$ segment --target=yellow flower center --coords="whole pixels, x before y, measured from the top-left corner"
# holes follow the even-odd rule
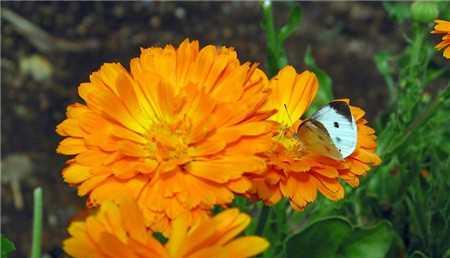
[[[300,150],[302,146],[301,147],[301,142],[294,136],[290,136],[282,135],[280,136],[275,136],[275,140],[277,141],[285,147],[289,152],[296,151]]]
[[[149,148],[151,152],[155,154],[155,158],[160,161],[163,160],[184,159],[187,157],[188,145],[185,140],[186,133],[180,130],[173,129],[170,125],[166,124],[157,124],[152,127],[149,131],[148,137],[150,138],[150,144]]]
[[[282,125],[280,130],[278,134],[273,137],[273,139],[279,143],[284,147],[288,154],[292,156],[293,157],[300,157],[303,152],[304,148],[303,144],[294,130],[295,126]]]

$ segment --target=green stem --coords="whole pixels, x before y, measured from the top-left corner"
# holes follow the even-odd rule
[[[445,94],[445,90],[444,93],[437,96],[434,99],[422,113],[418,115],[414,121],[411,124],[405,131],[402,138],[398,140],[396,144],[387,151],[384,153],[382,153],[383,158],[384,157],[391,153],[401,146],[402,146],[405,141],[410,137],[415,130],[417,128],[425,122],[436,110],[442,103],[442,99],[443,99],[441,95]]]
[[[31,258],[40,258],[41,256],[41,246],[42,224],[42,218],[43,204],[42,189],[39,187],[34,190],[34,200],[33,223],[33,232]]]
[[[357,192],[356,197],[353,201],[354,209],[355,214],[356,218],[357,225],[359,226],[363,225],[362,209],[361,200],[360,192]]]
[[[279,69],[285,66],[287,62],[287,58],[282,45],[279,38],[278,31],[275,26],[274,21],[272,10],[272,2],[269,0],[264,0],[260,2],[263,13],[262,25],[265,32],[267,44],[268,60],[268,70],[270,76],[275,76]]]
[[[270,212],[270,207],[264,205],[259,215],[258,223],[256,229],[256,235],[263,236],[267,222],[269,218]]]

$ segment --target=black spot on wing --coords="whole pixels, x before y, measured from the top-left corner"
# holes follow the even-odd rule
[[[329,103],[329,106],[334,109],[337,113],[342,115],[350,121],[352,121],[352,117],[349,105],[344,101],[334,101]]]
[[[335,128],[339,128],[339,123],[338,122],[334,122],[334,126]]]
[[[336,137],[336,140],[337,142],[341,142],[341,138],[340,137]]]

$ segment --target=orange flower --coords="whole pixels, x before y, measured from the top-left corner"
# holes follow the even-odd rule
[[[267,88],[268,81],[264,73],[249,63],[240,64],[235,51],[226,47],[207,46],[199,50],[198,42],[185,40],[177,49],[170,45],[163,48],[142,49],[140,57],[131,60],[129,73],[121,64],[106,64],[90,76],[90,82],[79,85],[79,94],[86,104],[75,103],[67,108],[67,119],[57,126],[57,132],[64,137],[57,149],[58,153],[77,156],[68,161],[62,175],[67,183],[78,186],[78,195],[89,195],[88,202],[92,207],[107,200],[119,200],[126,194],[136,199],[143,212],[146,224],[156,231],[169,232],[171,220],[188,211],[190,224],[206,216],[213,205],[231,203],[235,193],[245,193],[252,185],[247,175],[262,173],[266,167],[264,160],[255,154],[269,150],[274,123],[266,120],[273,112],[260,110],[269,95]]]
[[[271,109],[275,108],[279,110],[271,119],[279,123],[279,133],[273,137],[276,144],[272,151],[266,153],[268,168],[266,175],[254,176],[254,193],[270,205],[277,202],[283,197],[288,197],[293,208],[300,210],[316,199],[317,190],[331,200],[337,200],[344,197],[344,189],[340,183],[341,179],[355,188],[359,183],[359,176],[364,175],[372,166],[381,163],[379,157],[375,154],[376,140],[373,129],[367,126],[367,122],[364,118],[364,111],[356,107],[350,107],[358,128],[358,140],[357,147],[352,155],[341,161],[335,160],[317,154],[301,152],[301,142],[293,137],[290,132],[295,131],[301,122],[299,119],[311,103],[318,89],[318,84],[316,76],[308,70],[298,75],[293,67],[287,66],[281,70],[278,75],[269,83],[273,93],[264,107]]]
[[[442,38],[441,42],[434,47],[439,50],[445,48],[443,55],[445,58],[450,59],[450,21],[440,20],[435,20],[436,24],[432,33],[439,34],[445,34]]]
[[[246,228],[250,221],[250,216],[241,213],[236,209],[229,209],[188,229],[188,220],[186,216],[179,216],[173,223],[172,236],[167,244],[163,245],[151,236],[151,233],[147,231],[143,216],[135,202],[129,198],[120,202],[120,206],[110,201],[104,202],[97,214],[88,217],[85,221],[73,222],[68,229],[71,237],[64,241],[63,248],[70,256],[84,258],[88,257],[99,258],[115,257],[132,258],[207,258],[226,258],[230,257],[239,258],[251,257],[264,251],[269,245],[265,239],[255,236],[235,237]]]

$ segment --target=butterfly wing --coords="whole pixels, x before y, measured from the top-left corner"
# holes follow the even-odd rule
[[[356,148],[357,140],[357,127],[354,119],[351,114],[350,107],[345,101],[334,101],[320,109],[307,120],[300,125],[297,132],[300,139],[304,145],[306,151],[317,153],[334,159],[340,160],[345,158],[352,154]]]
[[[330,136],[327,131],[321,123],[317,121],[313,120],[305,120],[299,127],[297,131],[300,140],[303,144],[306,151],[315,153],[335,159],[339,160],[343,159],[342,155],[334,144]]]
[[[345,101],[333,101],[326,106],[322,108],[313,115],[310,119],[318,122],[323,126],[330,137],[334,146],[336,147],[342,156],[344,158],[352,154],[356,148],[357,142],[357,127],[354,119],[351,114],[350,107]]]

